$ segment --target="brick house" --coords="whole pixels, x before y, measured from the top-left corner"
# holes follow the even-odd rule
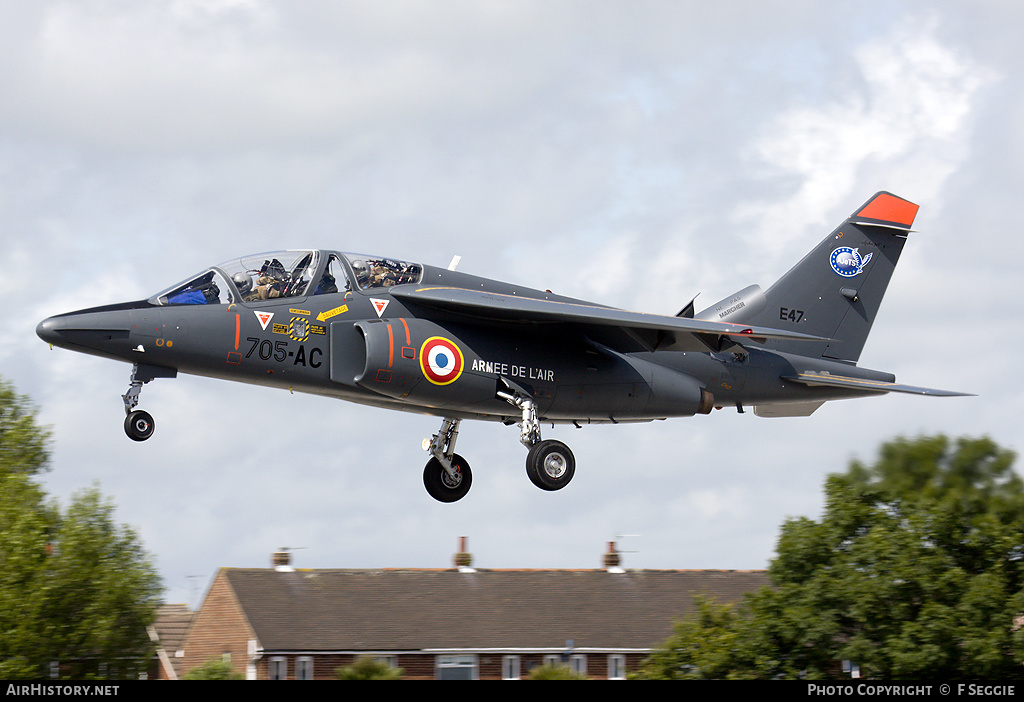
[[[358,656],[374,656],[402,669],[406,679],[514,679],[527,676],[529,670],[548,661],[563,662],[594,679],[622,679],[673,632],[673,623],[694,613],[696,596],[730,603],[768,583],[765,571],[689,570],[624,570],[616,567],[588,570],[473,569],[465,566],[442,569],[295,569],[280,563],[274,568],[222,568],[215,576],[202,607],[194,614],[177,661],[182,674],[213,658],[229,661],[249,679],[333,679],[337,668],[351,664]]]

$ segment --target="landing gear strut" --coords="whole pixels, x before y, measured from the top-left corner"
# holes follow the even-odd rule
[[[467,494],[472,484],[472,475],[469,464],[459,455],[453,452],[458,433],[458,428],[461,420],[445,418],[438,433],[433,435],[430,440],[424,440],[424,447],[432,456],[424,468],[423,479],[426,490],[436,500],[446,503],[456,502]]]
[[[508,392],[498,392],[498,396],[522,411],[522,420],[518,423],[521,433],[520,440],[529,450],[526,462],[527,476],[534,485],[544,490],[553,491],[562,489],[571,481],[575,471],[575,458],[568,446],[558,440],[542,440],[538,415],[534,401],[523,391],[510,387]]]
[[[155,429],[155,424],[151,415],[143,410],[136,410],[143,385],[153,379],[139,372],[139,365],[135,364],[132,371],[129,389],[122,397],[124,404],[126,416],[124,427],[125,432],[129,438],[135,441],[144,441],[151,437]]]
[[[153,418],[148,412],[135,409],[138,404],[143,385],[158,377],[171,378],[176,377],[177,371],[143,364],[134,364],[130,378],[129,390],[122,397],[126,415],[124,429],[127,436],[135,441],[144,441],[151,437],[155,428],[155,423]]]

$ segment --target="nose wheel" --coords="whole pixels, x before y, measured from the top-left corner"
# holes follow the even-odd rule
[[[143,410],[135,410],[128,413],[124,423],[124,428],[128,437],[135,441],[144,441],[151,437],[155,428],[155,424],[151,415],[147,412]]]

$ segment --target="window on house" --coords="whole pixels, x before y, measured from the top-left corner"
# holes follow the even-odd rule
[[[608,679],[619,680],[626,679],[626,659],[624,655],[620,654],[613,654],[608,656]]]
[[[300,680],[310,680],[314,679],[313,658],[308,656],[301,656],[296,659],[295,679]]]
[[[503,656],[502,663],[502,679],[507,680],[516,680],[520,679],[520,673],[521,665],[519,656],[511,655],[507,656]]]
[[[569,666],[573,673],[580,675],[586,675],[587,671],[587,659],[585,654],[572,654],[569,659]]]
[[[283,657],[272,657],[269,662],[269,669],[268,671],[269,679],[274,680],[283,680],[287,679],[287,659]]]
[[[477,678],[477,670],[476,657],[472,655],[445,655],[436,657],[436,678],[442,680],[473,680]]]

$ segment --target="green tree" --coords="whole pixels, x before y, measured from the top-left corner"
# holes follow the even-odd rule
[[[57,517],[55,511],[45,503],[45,496],[41,489],[22,474],[5,474],[0,476],[0,560],[0,679],[40,676],[47,653],[52,649],[47,643],[51,637],[46,624],[45,599],[45,573],[50,556]]]
[[[368,656],[360,656],[349,666],[336,668],[336,678],[340,680],[400,680],[403,673],[403,669],[390,666],[387,662]]]
[[[534,668],[528,673],[527,680],[588,680],[587,676],[574,672],[567,664],[559,664],[549,663]]]
[[[183,677],[184,680],[239,680],[244,679],[244,675],[235,671],[231,663],[216,659],[212,659],[199,666],[190,670]]]
[[[1024,678],[1024,485],[1012,468],[1014,456],[986,438],[950,440],[942,436],[895,440],[883,445],[873,466],[854,462],[846,473],[829,475],[825,484],[826,508],[822,520],[790,519],[783,525],[775,559],[769,569],[772,586],[748,598],[730,618],[720,617],[714,627],[682,629],[648,664],[647,675],[668,677],[682,669],[703,677],[840,677],[840,661],[853,661],[865,676],[898,679]],[[707,665],[707,657],[671,655],[671,651],[687,651],[679,634],[705,639],[689,646],[716,645],[728,640],[728,653]]]
[[[34,475],[46,470],[48,466],[49,452],[47,447],[50,436],[49,430],[38,425],[36,421],[36,410],[28,398],[17,394],[12,386],[0,377],[0,475],[15,473]]]
[[[674,634],[663,647],[655,650],[648,658],[634,677],[640,679],[724,679],[732,677],[743,677],[738,661],[738,645],[742,630],[736,621],[740,615],[733,605],[719,604],[705,598],[697,598],[698,611],[696,616],[676,623]]]
[[[51,662],[59,662],[61,674],[73,677],[131,677],[145,669],[152,650],[146,628],[153,622],[162,589],[158,576],[136,533],[114,521],[114,507],[94,488],[76,493],[66,511],[49,500],[31,476],[45,464],[47,431],[35,427],[36,434],[28,437],[35,422],[15,422],[28,449],[21,451],[8,433],[2,436],[6,456],[23,456],[0,470],[0,605],[0,678],[49,677]],[[11,392],[1,397],[17,406],[0,407],[0,416],[13,417],[26,407],[24,400]]]

